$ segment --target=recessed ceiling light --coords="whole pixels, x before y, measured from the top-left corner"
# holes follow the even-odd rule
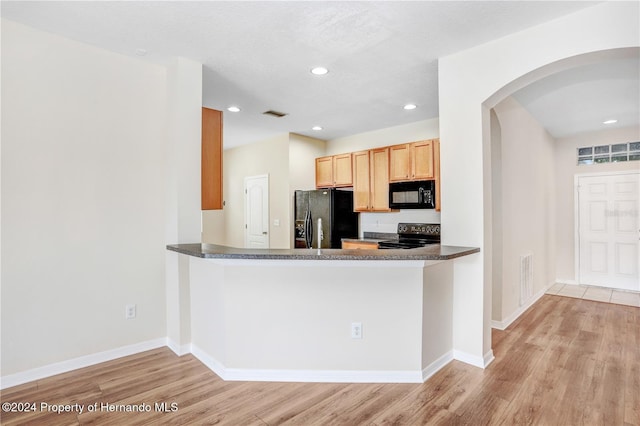
[[[315,75],[324,75],[328,73],[329,72],[327,68],[323,67],[316,67],[312,69],[311,68],[311,73]]]
[[[414,104],[406,104],[403,108],[406,110],[411,110],[416,109],[417,106]]]
[[[137,50],[136,48],[135,54],[138,56],[144,56],[149,52],[145,49],[139,48]]]
[[[227,108],[228,111],[233,112],[239,112],[240,110],[240,108],[236,106],[231,106]]]
[[[319,126],[315,126],[311,128],[313,129],[311,130],[318,131],[323,130],[323,127]]]
[[[609,119],[611,120],[607,120],[602,123],[604,124],[612,124],[617,123],[618,120],[614,119]]]

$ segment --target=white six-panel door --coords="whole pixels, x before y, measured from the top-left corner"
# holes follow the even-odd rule
[[[245,247],[250,248],[269,248],[270,244],[269,239],[269,180],[268,175],[245,177]]]
[[[625,173],[623,174],[582,176],[577,177],[578,189],[578,279],[580,284],[592,285],[640,291],[640,173]]]

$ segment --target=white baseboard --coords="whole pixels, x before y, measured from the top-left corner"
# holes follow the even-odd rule
[[[489,350],[484,356],[484,367],[482,368],[485,368],[495,360],[495,358],[492,350]]]
[[[504,326],[502,321],[492,320],[491,323],[491,328],[500,330],[504,330],[506,327]]]
[[[167,345],[176,355],[181,356],[191,353],[191,345],[189,344],[185,345],[181,345],[177,344],[173,339],[167,338]]]
[[[173,352],[180,356],[191,353],[218,376],[227,381],[262,381],[285,382],[378,383],[422,383],[432,376],[455,358],[468,363],[484,368],[485,362],[468,361],[474,357],[449,351],[422,370],[376,371],[362,370],[269,370],[228,368],[195,345],[178,345],[173,341],[167,338],[159,338],[98,353],[88,355],[13,374],[0,377],[0,390],[37,380],[119,358],[165,346],[169,347]]]
[[[119,358],[154,349],[168,345],[167,338],[156,339],[101,352],[47,365],[21,372],[7,375],[0,378],[0,389],[4,389],[44,378],[78,369]]]
[[[492,350],[490,350],[481,357],[474,355],[469,354],[465,352],[457,350],[453,350],[453,359],[484,369],[494,360],[494,356]]]
[[[371,371],[349,370],[266,370],[226,369],[225,380],[234,381],[256,381],[279,382],[308,382],[331,383],[423,383],[421,371]]]
[[[523,305],[519,307],[510,315],[505,319],[501,321],[495,320],[491,320],[491,327],[499,330],[504,330],[516,320],[528,309],[544,295],[548,288],[544,288],[532,297]]]
[[[423,369],[422,374],[422,381],[423,383],[454,359],[453,355],[453,351],[449,351],[443,355]]]
[[[432,375],[452,359],[451,354],[447,354],[429,366],[423,371],[370,371],[348,370],[305,370],[247,369],[227,368],[221,363],[193,344],[191,353],[216,374],[226,381],[293,382],[354,383],[423,383],[425,374]]]
[[[197,346],[192,344],[190,352],[195,357],[203,363],[207,367],[211,370],[217,375],[224,380],[228,380],[226,376],[226,367],[221,363],[201,349]]]
[[[558,279],[554,282],[560,284],[578,285],[580,284],[575,280],[563,280]]]

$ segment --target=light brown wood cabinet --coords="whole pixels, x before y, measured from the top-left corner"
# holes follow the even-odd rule
[[[370,150],[352,153],[352,158],[353,164],[352,168],[353,172],[353,181],[354,211],[369,211],[371,194],[370,177]]]
[[[316,157],[315,164],[316,188],[320,188],[329,187],[333,186],[333,156],[317,158]]]
[[[409,180],[410,173],[411,173],[409,144],[392,145],[389,149],[389,178],[391,182]]]
[[[412,179],[419,180],[434,179],[435,175],[434,159],[435,159],[433,146],[435,141],[429,140],[427,141],[423,141],[411,143],[410,146],[412,162],[411,164],[412,168]]]
[[[390,182],[395,182],[417,180],[423,180],[434,179],[434,140],[426,140],[411,143],[395,145],[390,147],[389,158],[389,178]]]
[[[359,241],[343,241],[342,244],[341,248],[344,249],[365,249],[372,250],[370,249],[377,250],[379,245],[375,242]]]
[[[353,185],[352,166],[352,154],[350,153],[338,155],[316,158],[316,188],[341,187],[348,187]]]
[[[389,183],[416,180],[436,180],[436,210],[440,211],[440,148],[439,139],[432,139],[423,141],[401,144],[352,153],[316,158],[316,188],[343,187],[353,187],[354,197],[354,211],[363,212],[386,212],[391,211],[388,200],[389,194]]]
[[[389,147],[371,149],[370,156],[370,174],[371,194],[370,207],[369,211],[392,211],[389,207]]]
[[[206,108],[202,108],[201,160],[201,210],[219,210],[223,208],[223,151],[222,128],[222,112],[217,110]]]
[[[362,212],[371,211],[390,211],[388,201],[389,182],[388,175],[389,168],[388,163],[389,148],[386,147],[353,153],[354,199],[354,211]]]

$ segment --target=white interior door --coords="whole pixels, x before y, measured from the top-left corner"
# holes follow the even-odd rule
[[[245,247],[250,248],[269,248],[269,178],[267,174],[258,176],[246,177],[244,181],[245,195]]]
[[[578,241],[579,283],[584,284],[640,291],[639,265],[640,261],[640,173],[629,173],[627,174],[580,176],[578,180]]]

